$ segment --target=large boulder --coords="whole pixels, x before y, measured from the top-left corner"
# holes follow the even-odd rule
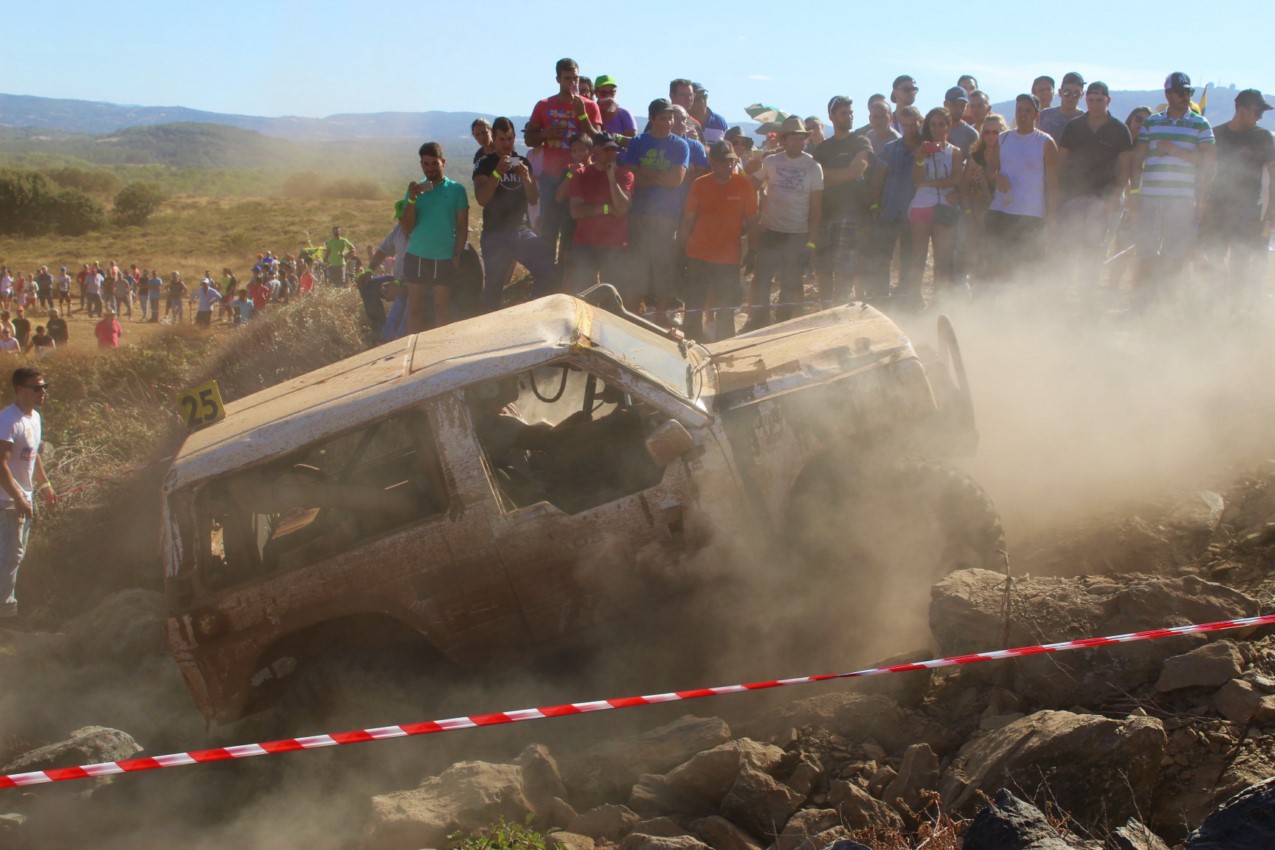
[[[610,804],[604,804],[579,815],[566,826],[566,832],[587,836],[593,839],[615,843],[630,832],[639,819],[637,814],[625,806]]]
[[[676,837],[652,836],[634,832],[627,837],[619,845],[620,850],[712,850],[708,846],[693,836],[685,835]]]
[[[472,831],[489,825],[501,818],[520,823],[533,814],[533,808],[524,791],[522,769],[517,765],[468,761],[455,764],[439,775],[427,779],[414,789],[379,795],[372,798],[372,811],[362,846],[379,850],[394,848],[446,847],[448,835],[458,831]]]
[[[632,737],[608,742],[592,747],[571,758],[564,758],[560,766],[563,778],[576,804],[592,804],[626,798],[630,789],[643,774],[662,774],[686,761],[696,754],[731,740],[730,728],[720,718],[702,718],[688,715]]]
[[[698,821],[694,825],[695,833],[714,850],[762,850],[762,846],[748,833],[719,815],[713,815]]]
[[[1208,816],[1200,826],[1188,839],[1187,850],[1269,850],[1275,846],[1275,778],[1271,778],[1246,789],[1226,802],[1216,811]]]
[[[889,752],[901,752],[908,746],[916,742],[928,743],[937,753],[943,754],[954,750],[960,742],[947,727],[884,696],[871,694],[833,692],[790,702],[755,717],[743,724],[741,731],[758,740],[783,740],[794,728],[819,727],[840,734],[853,741],[874,740]]]
[[[962,850],[1080,850],[1079,845],[1071,842],[1050,825],[1041,811],[1030,804],[1019,799],[1007,790],[1001,789],[995,793],[992,803],[978,812],[966,831]]]
[[[680,793],[696,796],[715,810],[734,784],[742,767],[748,766],[772,775],[784,758],[784,751],[773,745],[759,743],[747,738],[741,738],[699,753],[665,775],[668,785]]]
[[[1148,809],[1166,750],[1166,734],[1160,720],[1139,715],[1123,720],[1057,711],[1041,711],[971,740],[956,756],[941,780],[941,795],[948,808],[965,812],[974,807],[979,790],[985,793],[1004,787],[1018,788],[1033,798],[1037,792],[1047,793],[1063,809],[1085,826],[1122,821]]]
[[[1138,820],[1133,818],[1109,834],[1106,841],[1106,850],[1169,850],[1168,845],[1145,825]]]
[[[874,826],[895,827],[902,827],[903,821],[893,808],[883,801],[876,799],[854,782],[843,780],[836,780],[829,785],[828,803],[840,816],[845,824],[852,829],[863,829]]]
[[[922,792],[937,789],[940,777],[938,757],[928,745],[921,743],[909,747],[905,752],[896,777],[883,791],[883,801],[894,805],[897,799],[912,812],[921,812],[923,805]]]
[[[1013,608],[1006,624],[1004,575],[984,570],[965,570],[950,574],[933,587],[929,622],[941,654],[948,656],[1002,648],[1013,647],[1251,616],[1259,612],[1259,602],[1241,592],[1194,577],[1169,578],[1132,575],[1068,578],[1029,578],[1016,580],[1012,594]],[[1054,708],[1093,706],[1158,678],[1165,660],[1205,644],[1203,636],[1184,636],[970,665],[961,673],[981,681],[995,681],[1040,706]]]
[[[765,773],[750,766],[744,766],[740,771],[734,784],[722,801],[720,814],[744,828],[757,837],[770,841],[780,834],[791,816],[803,803],[804,797]]]
[[[1238,646],[1229,639],[1206,644],[1185,654],[1166,658],[1155,686],[1158,692],[1165,692],[1194,687],[1219,687],[1242,673],[1244,665],[1244,660]]]
[[[119,730],[98,726],[88,726],[73,731],[67,739],[25,752],[0,767],[0,773],[7,774],[32,772],[55,768],[124,760],[130,758],[143,749],[129,734]],[[98,783],[111,781],[109,776],[97,779]]]
[[[75,663],[99,665],[106,662],[133,666],[153,658],[167,657],[164,630],[166,608],[162,592],[133,588],[116,592],[106,597],[92,609],[70,621],[64,627],[64,653]]]

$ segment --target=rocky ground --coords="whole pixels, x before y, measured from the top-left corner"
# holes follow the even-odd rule
[[[1168,639],[907,674],[687,704],[696,715],[640,708],[617,726],[583,719],[435,737],[448,743],[382,744],[0,792],[0,847],[150,846],[179,841],[188,846],[445,847],[456,835],[504,820],[532,824],[560,850],[819,850],[839,841],[838,850],[1081,848],[1229,850],[1275,845],[1275,628]],[[1017,545],[1007,574],[972,569],[952,574],[931,589],[928,645],[890,662],[1265,614],[1275,589],[1275,462],[1237,477],[1219,490],[1192,492],[1048,529]],[[209,746],[161,643],[162,601],[149,590],[117,592],[55,633],[9,632],[0,637],[0,680],[5,681],[0,771],[11,773]],[[263,739],[268,724],[219,731],[221,744]],[[388,767],[390,747],[417,747]]]

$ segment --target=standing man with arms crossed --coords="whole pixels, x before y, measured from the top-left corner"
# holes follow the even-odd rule
[[[1231,312],[1236,315],[1255,307],[1264,287],[1264,263],[1272,220],[1275,215],[1275,142],[1270,131],[1257,126],[1263,114],[1273,108],[1258,89],[1245,89],[1236,96],[1234,118],[1215,129],[1217,170],[1201,227],[1201,247],[1206,260],[1228,284]],[[1264,205],[1261,190],[1264,171],[1268,176],[1268,190]]]
[[[857,249],[863,237],[862,224],[867,211],[865,175],[875,160],[872,143],[866,135],[852,133],[854,115],[851,98],[839,94],[828,102],[828,117],[835,133],[816,147],[813,156],[823,169],[824,189],[822,196],[822,212],[823,230],[816,261],[821,299],[825,307],[844,302],[849,297],[858,263]]]
[[[0,621],[17,617],[16,580],[34,521],[34,493],[38,490],[49,505],[56,504],[57,499],[39,456],[42,434],[42,423],[39,410],[45,399],[48,385],[38,368],[22,367],[13,371],[12,380],[15,396],[14,403],[0,413]]]

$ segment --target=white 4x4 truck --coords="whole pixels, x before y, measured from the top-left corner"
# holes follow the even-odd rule
[[[781,547],[786,562],[833,516],[845,548],[825,548],[821,557],[850,558],[855,536],[874,532],[850,520],[859,506],[887,504],[913,515],[913,530],[931,529],[937,542],[930,571],[993,565],[1004,540],[996,513],[978,486],[954,470],[907,458],[970,452],[976,442],[964,373],[949,324],[939,318],[942,357],[927,366],[895,323],[862,303],[836,308],[707,345],[681,340],[607,302],[610,287],[597,287],[581,299],[560,294],[395,341],[228,404],[225,418],[189,436],[164,481],[164,528],[168,644],[200,709],[213,722],[230,722],[269,704],[335,648],[414,640],[456,663],[483,664],[566,643],[647,596],[677,591],[656,564],[679,563],[718,540],[754,548]]]

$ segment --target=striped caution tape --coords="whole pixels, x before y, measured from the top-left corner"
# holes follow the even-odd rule
[[[577,703],[492,713],[249,744],[0,776],[0,789],[145,771],[194,764],[201,764],[452,731],[694,699],[826,681],[900,673],[1080,649],[1088,649],[1117,644],[1275,624],[1275,613],[1254,617],[1149,630],[1114,636],[1089,638],[970,654],[835,674],[828,674]]]

